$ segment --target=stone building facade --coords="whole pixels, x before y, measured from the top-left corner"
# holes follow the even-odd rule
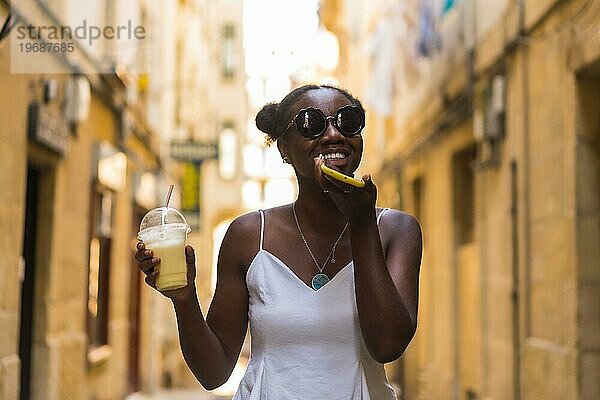
[[[424,233],[424,251],[420,282],[419,328],[410,347],[399,361],[388,366],[388,373],[402,389],[403,399],[597,399],[600,395],[600,267],[598,263],[600,245],[600,96],[600,35],[598,31],[600,3],[592,1],[480,1],[444,2],[410,1],[344,2],[332,0],[324,3],[339,11],[327,22],[345,50],[339,72],[340,82],[367,100],[368,124],[364,171],[373,172],[380,189],[380,203],[401,208],[419,217]],[[380,62],[388,63],[391,94],[371,97],[381,75],[371,74]],[[392,44],[384,42],[376,32],[385,31]]]
[[[142,305],[149,303],[148,293],[141,292],[141,277],[133,267],[131,246],[136,236],[135,222],[153,200],[154,192],[139,190],[139,178],[146,173],[154,177],[162,171],[155,144],[143,116],[134,105],[125,105],[128,90],[127,73],[98,74],[102,69],[90,59],[75,57],[71,73],[36,73],[20,74],[12,70],[10,44],[15,31],[0,47],[0,119],[2,208],[1,221],[3,236],[1,244],[2,300],[0,396],[4,399],[116,399],[156,380],[147,366],[152,355],[139,350],[152,342],[149,320],[143,325],[141,315],[146,311]],[[13,29],[29,24],[41,26],[51,24],[61,5],[55,2],[46,9],[28,2],[11,9],[2,1],[0,7],[19,21]],[[90,109],[82,120],[75,122],[66,119],[65,106],[76,97]],[[55,54],[39,58],[40,63],[63,62]],[[69,85],[79,85],[79,95],[69,90]],[[37,113],[38,121],[33,123],[32,116]],[[126,113],[130,124],[124,124]]]
[[[97,24],[113,25],[124,15],[147,29],[153,52],[142,46],[138,57],[149,60],[148,70],[136,72],[119,63],[112,41],[102,47],[107,52],[87,55],[79,47],[68,59],[56,54],[39,55],[37,67],[61,65],[64,73],[41,72],[20,74],[11,63],[11,42],[21,26],[54,26],[76,16],[80,2],[57,0],[45,2],[0,2],[1,21],[16,23],[0,43],[0,178],[0,225],[3,235],[0,245],[0,271],[3,275],[0,290],[0,399],[123,399],[128,393],[189,384],[189,375],[180,354],[171,304],[145,285],[132,259],[140,220],[146,211],[162,203],[170,182],[176,186],[171,205],[180,206],[182,166],[169,159],[169,142],[184,127],[197,139],[216,140],[220,126],[212,116],[215,92],[207,89],[210,60],[221,56],[212,54],[206,42],[211,39],[220,42],[220,37],[207,30],[208,11],[198,1],[162,2],[94,2],[106,19]],[[66,119],[65,106],[75,97],[82,100],[89,110],[77,124]],[[210,263],[199,259],[199,278],[210,274]],[[33,105],[39,117],[35,124],[31,119]],[[241,99],[236,109],[246,118]],[[73,95],[73,84],[83,91]],[[195,34],[193,43],[185,36]]]

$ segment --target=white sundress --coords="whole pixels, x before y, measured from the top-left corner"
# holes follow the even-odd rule
[[[365,346],[359,325],[355,294],[353,261],[349,263],[332,278],[330,282],[316,291],[308,286],[285,264],[277,257],[263,249],[264,225],[264,213],[260,209],[261,217],[260,248],[248,268],[246,279],[249,295],[249,317],[251,333],[251,357],[246,371],[233,400],[381,400],[396,399],[394,391],[388,382],[383,365],[372,359]],[[386,208],[377,219],[378,223]]]

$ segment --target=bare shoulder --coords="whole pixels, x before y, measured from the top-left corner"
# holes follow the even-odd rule
[[[248,235],[254,235],[258,238],[260,234],[260,230],[261,218],[259,211],[253,211],[237,217],[232,221],[228,229],[228,235],[231,235],[244,237],[248,238]],[[257,230],[257,226],[258,228],[258,233]]]
[[[259,249],[261,222],[260,211],[253,211],[235,218],[229,225],[221,246],[221,253],[224,255],[229,254],[233,254],[237,255],[239,265],[245,270]]]
[[[387,228],[386,230],[391,230],[395,231],[399,229],[402,230],[409,230],[420,229],[420,225],[418,221],[415,217],[410,214],[403,211],[398,210],[389,208],[391,209],[387,209],[381,217],[381,224]]]
[[[421,246],[422,238],[422,234],[420,225],[418,221],[414,216],[402,211],[394,209],[389,209],[381,216],[380,225],[380,230],[384,241],[388,243],[398,241],[404,242],[409,245],[416,245]]]

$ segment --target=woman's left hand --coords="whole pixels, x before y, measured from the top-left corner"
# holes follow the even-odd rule
[[[374,213],[377,196],[377,188],[371,178],[370,174],[363,175],[362,179],[365,183],[364,187],[360,188],[344,183],[326,175],[321,170],[321,164],[325,163],[324,157],[320,156],[315,158],[314,174],[317,182],[324,192],[328,194],[339,210],[347,217],[349,221],[360,219],[363,217]]]

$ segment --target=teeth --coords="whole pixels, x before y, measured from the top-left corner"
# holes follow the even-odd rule
[[[324,155],[324,158],[329,160],[334,159],[343,159],[347,156],[345,154],[339,153],[330,153]]]

